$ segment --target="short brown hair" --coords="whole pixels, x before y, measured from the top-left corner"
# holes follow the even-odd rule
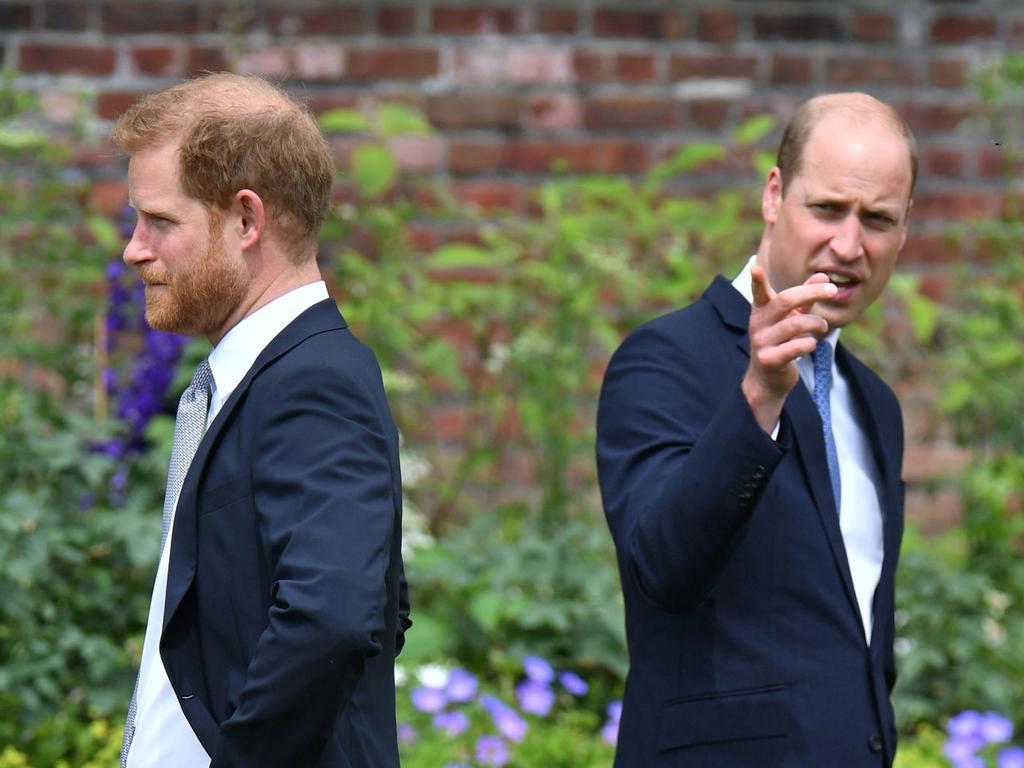
[[[129,154],[177,140],[179,147],[179,174],[184,192],[210,207],[225,210],[237,191],[248,188],[257,193],[267,206],[267,216],[284,244],[299,247],[295,259],[303,259],[314,244],[329,204],[335,166],[331,150],[308,109],[275,86],[256,76],[215,72],[140,98],[117,122],[110,137],[116,147]]]
[[[910,194],[914,189],[918,173],[918,152],[916,140],[907,123],[892,106],[866,94],[857,93],[818,96],[805,101],[798,107],[785,129],[778,151],[776,163],[780,172],[783,194],[790,180],[799,174],[805,147],[818,123],[826,116],[840,110],[847,110],[853,118],[879,117],[888,120],[906,141],[908,150],[911,174]]]

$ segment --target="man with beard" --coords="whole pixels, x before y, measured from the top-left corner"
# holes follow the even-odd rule
[[[903,440],[900,408],[891,390],[837,341],[842,327],[858,318],[883,292],[904,243],[917,165],[914,138],[894,109],[865,94],[838,94],[814,98],[799,107],[786,130],[762,195],[763,234],[756,254],[733,282],[719,276],[696,303],[637,328],[610,361],[598,408],[597,459],[604,506],[617,551],[625,602],[630,663],[615,761],[622,768],[804,768],[815,766],[882,768],[892,765],[896,738],[890,695],[894,681],[894,576],[902,531],[903,485],[900,478]]]
[[[327,210],[334,170],[332,154],[308,111],[262,79],[216,73],[144,97],[117,122],[111,141],[129,156],[129,195],[139,219],[123,255],[145,282],[146,319],[155,329],[207,337],[214,347],[179,404],[164,510],[164,536],[136,687],[129,708],[121,763],[132,768],[155,766],[379,768],[398,765],[393,666],[410,620],[401,557],[401,492],[396,435],[373,354],[353,337],[322,282],[316,260],[317,233]]]

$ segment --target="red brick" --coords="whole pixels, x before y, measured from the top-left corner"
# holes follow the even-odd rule
[[[434,440],[457,440],[463,437],[470,425],[471,415],[466,405],[451,405],[436,405],[430,409],[430,418],[431,424],[430,433]]]
[[[614,63],[615,75],[618,80],[630,82],[650,82],[654,80],[654,60],[652,54],[641,53],[633,54],[620,54],[615,57]]]
[[[471,174],[495,170],[503,167],[504,159],[504,146],[501,142],[487,141],[470,141],[454,141],[449,144],[448,155],[448,165],[451,172],[455,174]]]
[[[715,99],[698,99],[690,102],[689,106],[690,118],[695,125],[705,129],[719,129],[726,123],[730,104],[726,101]]]
[[[103,92],[98,95],[95,110],[97,115],[102,118],[110,120],[118,118],[122,114],[137,101],[141,94],[136,92]]]
[[[199,31],[204,32],[231,34],[235,35],[255,31],[256,18],[251,4],[244,4],[240,3],[236,2],[226,2],[214,3],[206,14],[201,14],[199,21]]]
[[[302,100],[314,115],[320,115],[335,108],[357,109],[361,102],[357,95],[347,93],[325,92],[304,94]]]
[[[912,63],[888,58],[831,58],[827,64],[827,79],[830,84],[847,85],[857,83],[869,83],[906,85],[913,84],[916,80]]]
[[[895,23],[891,14],[879,11],[863,11],[855,14],[853,20],[853,35],[855,39],[868,42],[889,42],[893,40]]]
[[[982,39],[989,39],[995,36],[996,30],[995,18],[991,16],[980,16],[976,17],[960,15],[955,16],[945,15],[934,20],[931,27],[931,38],[935,41],[941,43],[960,43]]]
[[[968,78],[968,63],[962,59],[941,59],[930,62],[929,70],[930,74],[930,82],[934,85],[942,87],[952,87],[957,88],[967,86]]]
[[[574,78],[572,55],[570,51],[564,48],[512,46],[507,49],[502,66],[503,76],[508,82],[524,84],[528,83],[543,84],[563,84],[571,82]]]
[[[652,39],[666,39],[673,35],[671,23],[661,11],[599,9],[593,15],[593,32],[596,37],[606,37]]]
[[[430,97],[427,103],[427,114],[431,123],[441,128],[450,129],[485,128],[502,128],[509,129],[517,127],[520,121],[521,102],[517,95],[489,90],[481,92],[461,92],[437,95]]]
[[[708,9],[699,12],[697,26],[699,39],[717,43],[727,43],[734,42],[737,37],[737,20],[735,14],[731,11],[719,9]]]
[[[296,77],[302,80],[310,80],[327,81],[340,79],[344,69],[344,51],[333,42],[308,41],[293,46],[292,51],[293,70]]]
[[[906,517],[914,522],[915,526],[926,536],[937,535],[960,524],[962,520],[962,506],[960,494],[952,489],[940,489],[934,491],[913,487],[908,490],[906,497]]]
[[[27,4],[20,4],[0,5],[0,31],[6,32],[20,30],[26,30],[30,28],[32,23],[32,16],[31,7]]]
[[[926,297],[934,301],[941,302],[946,302],[951,294],[953,286],[953,277],[946,271],[941,271],[943,272],[920,275],[918,285],[920,292]]]
[[[24,73],[78,74],[82,75],[101,76],[111,75],[115,69],[116,57],[114,49],[109,46],[100,46],[65,44],[25,43],[20,47],[18,68]]]
[[[613,61],[610,56],[600,52],[588,51],[574,51],[572,59],[576,79],[586,82],[605,82],[612,79],[612,73]]]
[[[761,14],[753,17],[754,36],[760,40],[776,40],[788,42],[820,40],[840,40],[844,35],[836,15],[811,14],[775,15]]]
[[[506,148],[506,156],[509,167],[520,171],[546,173],[556,169],[572,172],[597,172],[612,173],[635,172],[645,169],[649,160],[647,143],[618,140],[599,141],[593,140],[573,141],[518,141],[510,143]]]
[[[198,10],[196,5],[146,2],[142,4],[120,2],[105,4],[102,9],[102,28],[105,33],[116,34],[153,33],[153,32],[187,34],[197,32]]]
[[[537,11],[537,31],[543,34],[574,34],[578,32],[579,18],[577,11],[565,8],[542,8]]]
[[[430,253],[438,248],[440,244],[440,239],[439,234],[434,226],[426,223],[421,224],[413,223],[406,228],[405,235],[406,241],[414,253]]]
[[[963,259],[962,248],[952,241],[949,237],[932,233],[910,233],[900,257],[902,263],[908,264],[915,263],[953,263]],[[911,221],[920,220],[917,195],[915,195],[914,207],[911,212]]]
[[[991,194],[971,189],[951,189],[945,188],[941,191],[937,190],[919,191],[915,193],[912,217],[917,220],[939,219],[946,220],[979,218],[995,213],[996,203]]]
[[[976,114],[978,110],[977,104],[959,103],[927,104],[915,103],[903,107],[900,112],[913,131],[948,131],[956,128],[966,119]]]
[[[771,82],[779,84],[807,84],[811,82],[812,76],[812,60],[805,56],[790,56],[777,54],[772,58],[771,69]]]
[[[517,212],[522,210],[524,202],[524,190],[519,182],[485,181],[467,181],[457,185],[455,189],[456,197],[461,203],[474,206],[486,211],[492,211],[503,210]]]
[[[303,7],[297,4],[289,4],[270,7],[267,12],[268,23],[272,32],[290,35],[353,35],[361,33],[365,30],[363,11],[361,7],[354,5]]]
[[[378,33],[384,36],[408,36],[414,34],[416,30],[416,8],[403,6],[385,6],[377,10],[376,23]]]
[[[431,18],[431,29],[435,34],[476,35],[492,33],[510,34],[517,30],[517,13],[513,8],[482,7],[437,6],[432,9]]]
[[[350,77],[367,79],[386,78],[416,78],[436,76],[439,71],[439,55],[436,49],[403,47],[401,48],[375,48],[351,49],[347,52],[346,73]]]
[[[583,110],[581,101],[577,96],[565,93],[544,93],[531,98],[529,106],[529,123],[531,127],[552,130],[562,130],[578,128],[581,124]]]
[[[80,2],[48,2],[43,5],[44,28],[48,30],[63,31],[81,31],[87,29],[89,18],[89,6]]]
[[[1019,176],[1024,175],[1024,159],[1019,159],[1015,162],[1011,161],[1006,148],[1002,143],[996,144],[997,139],[986,146],[979,148],[976,158],[978,173],[984,177]]]
[[[924,149],[921,160],[922,172],[928,176],[936,176],[957,177],[963,175],[965,165],[963,153],[959,148],[931,145]]]
[[[142,46],[131,49],[131,56],[134,69],[141,74],[156,76],[168,76],[176,73],[175,60],[175,50],[167,46]]]
[[[229,67],[225,51],[220,47],[191,47],[188,51],[186,62],[186,75],[193,76],[206,72],[224,71]]]
[[[611,97],[593,97],[584,104],[584,125],[591,129],[619,129],[664,128],[678,126],[680,122],[679,113],[679,105],[675,102],[647,96],[613,96]]]
[[[89,189],[89,205],[91,209],[105,215],[117,215],[124,207],[128,198],[128,188],[126,180],[121,179],[117,180],[99,180],[92,183]]]
[[[705,55],[680,55],[670,56],[670,79],[675,80],[694,78],[754,78],[756,73],[756,59],[751,56]]]
[[[239,56],[235,68],[241,74],[254,74],[271,79],[285,78],[291,74],[292,52],[291,47],[280,45],[276,46],[263,46],[255,47],[242,51]]]

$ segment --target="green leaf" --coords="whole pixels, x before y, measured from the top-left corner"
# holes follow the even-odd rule
[[[429,267],[439,269],[474,267],[484,267],[493,266],[495,262],[493,254],[476,246],[464,243],[449,243],[442,246],[429,256],[427,262]]]
[[[336,108],[328,111],[319,116],[318,121],[321,129],[327,133],[369,133],[371,129],[371,123],[362,113],[356,110],[345,108]]]
[[[762,114],[751,117],[738,126],[733,133],[734,140],[738,146],[743,147],[755,144],[773,130],[777,122],[773,115]]]
[[[427,135],[433,133],[432,128],[420,111],[407,105],[391,103],[379,105],[376,112],[376,123],[378,130],[382,136],[389,137],[400,135]]]
[[[371,198],[379,197],[393,185],[397,177],[398,171],[397,164],[393,156],[386,148],[376,144],[363,144],[354,151],[352,158],[352,177],[359,191],[364,197]]]
[[[492,634],[496,630],[501,619],[505,599],[501,593],[491,590],[483,590],[474,594],[470,599],[467,608],[470,615],[479,626],[488,634]]]
[[[86,219],[86,227],[98,245],[112,251],[116,251],[120,243],[120,236],[117,228],[109,218],[96,214],[91,214]]]

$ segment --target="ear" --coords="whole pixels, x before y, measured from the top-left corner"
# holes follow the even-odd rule
[[[913,205],[913,200],[911,197],[908,201],[906,210],[904,216],[898,252],[902,250],[905,244],[908,230],[909,215]]]
[[[262,237],[266,226],[266,215],[263,202],[259,195],[250,189],[242,189],[235,193],[232,203],[232,211],[235,215],[234,228],[242,250],[248,250],[257,244]]]
[[[782,184],[781,173],[777,165],[769,171],[762,196],[762,214],[765,224],[774,224],[777,220],[782,201]]]

